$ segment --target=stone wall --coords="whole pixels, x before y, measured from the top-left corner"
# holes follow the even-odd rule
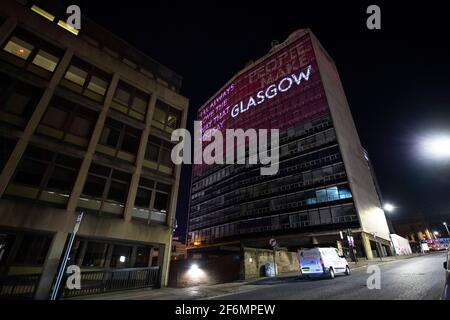
[[[244,279],[250,279],[265,276],[265,263],[273,263],[273,250],[250,248],[244,248],[243,251],[244,258],[243,265],[243,275]],[[277,249],[275,259],[279,275],[280,274],[293,271],[298,271],[300,272],[297,252],[290,252],[285,249]]]

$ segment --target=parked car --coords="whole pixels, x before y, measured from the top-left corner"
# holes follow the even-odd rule
[[[340,255],[337,249],[332,247],[327,248],[316,248],[299,250],[299,263],[302,276],[311,277],[326,277],[333,279],[336,274],[341,274],[350,275],[350,268],[346,259]]]
[[[447,254],[446,260],[443,264],[445,270],[445,282],[444,289],[442,295],[442,300],[450,300],[450,249],[449,252]]]

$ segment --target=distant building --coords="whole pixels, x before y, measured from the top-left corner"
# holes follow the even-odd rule
[[[81,30],[77,30],[65,24],[66,14],[59,1],[24,1],[2,0],[0,6],[0,248],[0,278],[4,280],[11,276],[26,275],[31,287],[22,295],[40,299],[48,297],[68,236],[72,232],[77,213],[83,210],[85,214],[71,252],[69,263],[81,266],[83,274],[93,270],[108,272],[125,268],[146,268],[152,273],[152,285],[166,285],[180,174],[180,167],[172,164],[170,156],[171,147],[170,134],[174,129],[185,126],[189,101],[179,93],[181,77],[83,16]],[[131,280],[123,286],[133,285]]]
[[[280,165],[278,175],[260,175],[260,165],[193,165],[188,237],[188,254],[192,256],[212,256],[226,252],[227,248],[240,247],[269,248],[269,239],[275,238],[280,246],[293,250],[302,247],[322,245],[336,245],[350,228],[353,235],[358,254],[371,259],[379,250],[376,243],[382,245],[384,255],[390,252],[389,230],[368,156],[361,144],[335,64],[310,30],[299,30],[290,35],[285,42],[274,45],[270,52],[241,70],[198,110],[198,120],[203,120],[204,128],[235,129],[280,129]]]
[[[171,259],[174,260],[178,260],[185,259],[186,257],[186,245],[180,241],[179,240],[178,238],[174,237],[172,242]]]
[[[422,240],[430,240],[434,239],[433,235],[430,229],[428,221],[422,216],[411,217],[406,219],[396,220],[393,221],[393,225],[395,230],[397,234],[408,239],[409,240],[414,242],[418,242]]]

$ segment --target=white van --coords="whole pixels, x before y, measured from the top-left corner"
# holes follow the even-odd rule
[[[327,276],[332,280],[336,274],[341,274],[350,275],[350,269],[347,260],[343,257],[340,256],[338,250],[335,248],[330,247],[328,248],[321,248],[303,249],[298,251],[299,255],[299,264],[302,275],[307,277],[314,276]]]

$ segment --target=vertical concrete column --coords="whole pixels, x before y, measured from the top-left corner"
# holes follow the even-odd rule
[[[168,283],[169,269],[171,253],[171,242],[172,236],[171,233],[169,237],[170,239],[167,245],[162,245],[159,247],[158,254],[158,265],[160,268],[161,278],[161,284],[160,282],[161,287],[166,287]]]
[[[175,171],[174,175],[175,177],[175,181],[172,187],[170,197],[170,201],[167,220],[170,230],[169,240],[167,246],[164,251],[159,253],[164,255],[159,257],[159,259],[163,258],[163,263],[164,264],[160,265],[162,269],[161,284],[163,286],[167,286],[168,282],[169,267],[170,263],[172,244],[172,233],[174,226],[175,219],[177,206],[177,202],[180,180],[181,169],[181,165],[175,165]],[[180,123],[182,128],[186,128],[187,115],[188,107],[186,106],[183,111],[182,118]]]
[[[132,211],[134,206],[135,200],[143,163],[149,135],[155,107],[157,97],[155,92],[153,93],[149,101],[145,122],[145,127],[141,134],[141,136],[135,163],[135,170],[133,173],[130,183],[124,212],[124,220],[128,222],[132,217]]]
[[[153,246],[152,246],[149,253],[148,266],[149,267],[153,266],[152,265],[152,262],[154,253],[154,249]]]
[[[71,212],[75,212],[78,202],[79,198],[85,183],[90,165],[94,156],[96,147],[100,138],[111,102],[118,83],[119,77],[118,73],[114,73],[105,97],[104,103],[101,111],[98,118],[87,149],[80,168],[73,188],[67,205],[67,211]]]
[[[363,245],[364,251],[368,260],[372,260],[373,259],[373,255],[370,242],[369,236],[365,232],[361,232],[362,243]]]
[[[64,249],[68,235],[68,232],[58,232],[53,236],[52,242],[48,251],[46,259],[44,263],[42,272],[36,292],[35,299],[38,300],[44,300],[49,298],[50,293],[57,271]],[[66,285],[62,283],[61,286]]]
[[[69,48],[65,53],[54,72],[48,85],[38,103],[33,113],[16,145],[9,158],[0,176],[0,197],[3,195],[11,178],[14,173],[19,162],[27,146],[31,136],[35,131],[54,93],[55,89],[63,77],[65,72],[68,67],[73,55],[73,51]]]
[[[17,25],[17,21],[11,17],[7,19],[0,28],[0,43],[3,47],[5,44],[6,39],[11,35],[11,34]]]

